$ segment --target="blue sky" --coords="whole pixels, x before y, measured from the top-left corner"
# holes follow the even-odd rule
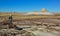
[[[50,12],[60,12],[60,0],[0,0],[0,12],[15,12],[13,11],[18,12],[30,12],[35,11],[39,11],[43,8],[45,8]]]

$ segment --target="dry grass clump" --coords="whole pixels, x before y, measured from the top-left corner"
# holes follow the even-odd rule
[[[23,30],[19,31],[19,34],[23,34],[27,32],[26,30]]]

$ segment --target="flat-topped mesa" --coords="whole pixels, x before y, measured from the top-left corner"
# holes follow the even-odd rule
[[[49,12],[44,8],[42,8],[41,12]]]

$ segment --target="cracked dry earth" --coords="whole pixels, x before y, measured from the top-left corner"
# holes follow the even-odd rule
[[[25,36],[60,36],[60,33],[58,31],[45,29],[36,28],[38,29],[34,28],[29,30],[25,29],[26,32],[20,35]],[[24,30],[23,29],[23,31],[24,31]]]
[[[23,31],[26,31],[25,33],[21,34],[21,36],[60,36],[60,26],[56,26],[56,25],[55,26],[50,26],[50,27],[48,27],[46,26],[46,28],[44,26],[34,27],[34,28],[24,29]],[[55,21],[53,20],[54,21],[54,25],[56,23],[58,24],[60,21]],[[52,21],[51,19],[50,20]],[[48,21],[47,21],[48,22]],[[58,22],[58,23],[57,23]]]
[[[43,19],[39,21],[47,22],[49,24],[44,23],[43,23],[42,27],[41,25],[37,26],[38,25],[35,26],[34,24],[31,28],[27,28],[20,31],[19,32],[19,29],[17,33],[19,33],[15,35],[18,36],[60,36],[60,20],[52,19],[54,20],[50,19],[46,20],[48,19]],[[14,28],[13,32],[15,30]],[[47,26],[44,25],[46,24]],[[34,23],[36,23],[35,21]],[[59,25],[56,25],[57,24]],[[48,26],[49,25],[51,26]],[[10,34],[10,36],[11,36],[11,35]]]

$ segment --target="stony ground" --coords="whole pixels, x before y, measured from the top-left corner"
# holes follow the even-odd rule
[[[23,20],[18,22],[22,22],[20,24],[18,24],[19,25],[23,23],[25,23],[26,24],[27,23],[27,24],[30,23],[30,24],[32,23],[32,24],[41,24],[41,25],[27,25],[27,26],[30,26],[29,28],[24,28],[23,30],[20,31],[15,29],[10,29],[8,30],[9,31],[9,34],[10,36],[14,36],[10,34],[10,33],[15,32],[16,33],[16,36],[60,36],[60,20],[57,19],[39,19],[38,21],[36,18],[35,20],[24,20],[24,21]],[[3,32],[4,33],[4,32],[7,32],[7,29],[1,29],[0,32]],[[22,27],[26,27],[26,25],[23,26]],[[28,22],[27,22],[28,21]],[[42,22],[42,23],[41,22]],[[20,26],[21,27],[21,26]]]

